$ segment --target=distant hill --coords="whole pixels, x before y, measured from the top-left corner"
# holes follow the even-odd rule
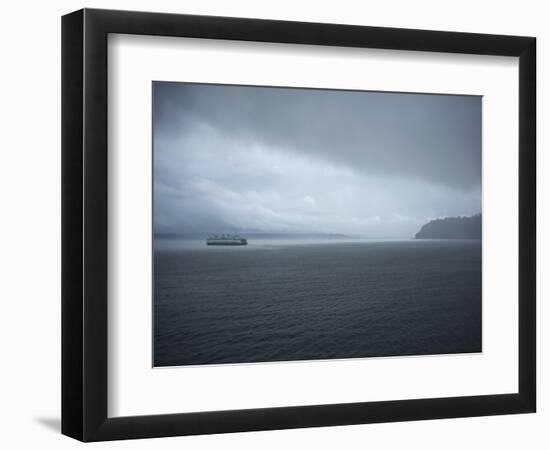
[[[197,239],[201,240],[206,238],[209,234],[237,234],[245,238],[262,239],[346,239],[354,236],[335,233],[309,232],[267,232],[237,229],[233,228],[223,229],[222,227],[221,231],[211,231],[178,233],[156,233],[155,236],[156,239],[170,238]]]
[[[425,224],[415,236],[416,239],[481,239],[482,231],[482,227],[481,214],[477,214],[469,217],[450,217],[433,220]]]

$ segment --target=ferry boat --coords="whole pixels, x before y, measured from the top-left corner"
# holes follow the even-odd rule
[[[236,235],[221,234],[223,235],[213,235],[209,237],[206,241],[206,245],[228,245],[233,246],[246,245],[248,244],[246,239]]]

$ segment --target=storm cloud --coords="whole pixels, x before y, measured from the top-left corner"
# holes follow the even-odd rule
[[[154,82],[153,87],[154,207],[155,233],[181,234],[203,232],[317,232],[351,234],[365,236],[411,236],[430,218],[473,214],[481,212],[481,97],[239,86]]]

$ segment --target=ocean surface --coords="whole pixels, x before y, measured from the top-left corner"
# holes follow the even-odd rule
[[[481,242],[461,240],[285,240],[277,239],[249,240],[249,246],[233,247],[206,246],[204,241],[157,239],[155,243],[154,266],[154,366],[165,366],[326,359],[481,352],[482,348],[481,317]]]

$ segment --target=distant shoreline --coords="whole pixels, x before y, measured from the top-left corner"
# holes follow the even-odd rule
[[[415,235],[415,239],[466,239],[481,240],[482,236],[482,218],[480,213],[475,215],[466,217],[449,217],[432,220],[424,225]]]

